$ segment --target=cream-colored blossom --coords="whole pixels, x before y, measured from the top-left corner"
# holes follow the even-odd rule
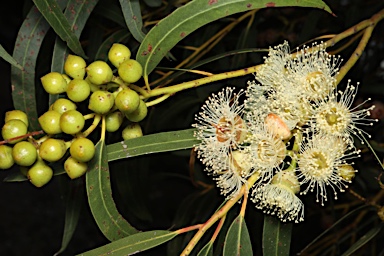
[[[264,184],[264,185],[255,187],[252,193],[252,201],[256,204],[256,208],[263,210],[263,212],[267,214],[276,215],[282,222],[290,221],[294,221],[297,223],[304,220],[304,206],[302,202],[295,194],[299,192],[300,188],[296,175],[292,172],[286,171],[281,171],[274,176],[270,184]]]
[[[235,88],[225,88],[217,94],[212,95],[205,103],[200,113],[196,115],[196,124],[192,125],[197,129],[194,136],[202,142],[194,147],[201,161],[215,171],[221,171],[228,168],[228,155],[233,149],[237,149],[240,143],[242,143],[245,138],[247,131],[246,124],[242,118],[243,110],[243,106],[239,102],[239,98],[242,93],[236,94],[233,92]]]
[[[359,156],[359,151],[347,146],[349,143],[339,137],[331,135],[318,134],[311,137],[301,144],[301,147],[298,158],[298,175],[301,185],[307,184],[307,188],[301,193],[306,195],[309,191],[316,193],[316,201],[324,205],[324,202],[327,201],[327,191],[326,187],[330,187],[332,189],[335,199],[337,199],[337,191],[344,192],[351,180],[350,179],[346,179],[339,175],[338,169],[343,167],[347,163],[346,161]]]
[[[357,86],[350,85],[350,81],[349,80],[345,91],[332,91],[327,98],[322,101],[315,104],[314,105],[315,110],[311,118],[311,125],[310,129],[316,132],[343,137],[351,137],[352,134],[358,137],[364,143],[362,138],[363,133],[369,137],[371,136],[356,125],[367,125],[372,126],[375,120],[367,117],[370,116],[370,111],[375,107],[373,106],[367,109],[360,109],[366,101],[352,108],[352,104],[355,98],[357,91]]]

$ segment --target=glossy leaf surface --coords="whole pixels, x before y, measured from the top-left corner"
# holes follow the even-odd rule
[[[96,145],[96,152],[94,158],[89,163],[89,169],[86,175],[86,187],[89,205],[94,218],[99,228],[107,239],[111,241],[115,241],[127,236],[131,235],[137,232],[120,214],[117,209],[114,201],[112,197],[112,193],[110,181],[110,176],[106,151],[105,141],[101,140]]]
[[[276,216],[264,215],[264,223],[262,243],[263,249],[263,254],[272,256],[283,255],[289,255],[290,249],[291,238],[292,228],[292,223],[282,223]]]
[[[226,256],[238,255],[245,256],[251,256],[253,255],[251,242],[247,227],[243,216],[239,214],[232,223],[228,230],[226,237],[223,251],[223,255]]]
[[[106,245],[84,253],[79,256],[112,255],[130,255],[135,254],[154,247],[161,244],[166,242],[177,236],[178,233],[164,230],[155,230],[153,231],[141,232],[119,240]]]
[[[315,0],[284,0],[270,1],[250,0],[246,1],[242,0],[226,0],[218,1],[194,0],[177,9],[168,16],[163,19],[150,30],[141,44],[136,57],[143,67],[144,72],[143,75],[144,77],[148,76],[168,52],[180,41],[199,28],[213,21],[227,16],[233,14],[259,8],[290,6],[295,6],[321,8],[331,13],[330,9],[323,1]]]

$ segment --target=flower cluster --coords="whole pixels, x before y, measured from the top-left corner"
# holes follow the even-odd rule
[[[351,106],[358,89],[349,82],[344,91],[338,90],[336,77],[341,60],[338,56],[329,55],[325,50],[325,44],[315,44],[298,49],[295,54],[291,53],[287,42],[269,50],[264,62],[255,75],[255,81],[249,82],[246,91],[235,92],[235,88],[226,88],[207,100],[200,113],[196,115],[195,137],[202,142],[195,146],[199,159],[206,165],[206,169],[214,178],[223,195],[232,198],[237,194],[250,176],[257,175],[258,179],[251,188],[251,199],[257,207],[266,213],[276,215],[283,221],[293,221],[298,222],[303,220],[303,204],[297,195],[304,195],[310,192],[316,192],[316,200],[322,204],[328,199],[327,190],[331,190],[337,200],[337,193],[345,191],[357,171],[350,160],[359,156],[359,150],[354,147],[353,135],[362,140],[364,135],[370,136],[356,125],[371,125],[374,120],[369,118],[372,108],[362,109],[362,105]]]

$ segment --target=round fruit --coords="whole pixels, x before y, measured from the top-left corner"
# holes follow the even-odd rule
[[[113,132],[117,131],[120,127],[122,123],[124,118],[123,114],[119,111],[115,111],[115,112],[108,114],[105,119],[106,125],[106,130],[109,132]]]
[[[96,91],[91,94],[88,107],[89,109],[98,114],[104,114],[110,111],[114,104],[114,97],[112,93],[107,91]]]
[[[131,113],[137,109],[139,105],[140,101],[140,97],[139,96],[134,90],[128,89],[124,89],[118,93],[115,99],[115,104],[118,109],[126,114]]]
[[[14,162],[14,160],[12,156],[12,148],[6,145],[0,145],[0,169],[7,169],[13,166]]]
[[[68,110],[61,115],[60,120],[60,127],[61,129],[64,133],[73,135],[81,131],[85,125],[85,121],[84,117],[79,111],[75,110]]]
[[[107,86],[105,85],[98,85],[91,83],[88,76],[87,76],[85,80],[87,81],[90,87],[90,91],[93,92],[101,90],[107,90]]]
[[[130,52],[129,48],[122,44],[116,43],[114,44],[113,44],[108,53],[108,58],[113,65],[117,68],[118,68],[121,63],[126,60],[130,59],[131,55],[131,50]]]
[[[79,56],[69,54],[64,64],[64,69],[65,73],[74,79],[83,79],[85,74],[85,70],[86,64],[85,60],[81,57]]]
[[[63,157],[66,152],[66,146],[64,141],[59,139],[50,138],[46,140],[40,145],[39,152],[39,154],[41,158],[49,162],[54,162],[59,160]]]
[[[74,179],[79,177],[85,174],[88,168],[88,167],[87,163],[81,162],[77,160],[72,157],[69,157],[64,163],[64,168],[66,172],[71,179]]]
[[[38,118],[39,123],[44,132],[51,135],[61,133],[62,131],[60,127],[60,120],[61,114],[58,112],[54,110],[50,110],[46,112]]]
[[[37,157],[37,151],[35,147],[31,142],[26,141],[22,141],[15,144],[15,145],[12,150],[12,156],[16,164],[17,164],[21,166],[29,166],[31,165],[36,161]]]
[[[95,154],[95,147],[94,143],[90,140],[86,138],[82,137],[80,137],[75,139],[72,143],[70,147],[70,153],[72,157],[81,162],[87,162],[91,160]]]
[[[41,187],[46,184],[52,179],[53,175],[53,170],[47,165],[42,161],[38,161],[27,171],[27,176],[30,182],[37,187]]]
[[[131,59],[128,59],[121,63],[118,68],[118,73],[121,79],[127,83],[134,83],[138,81],[141,78],[143,71],[141,64],[135,60]]]
[[[13,110],[6,112],[5,117],[5,122],[8,122],[9,120],[16,119],[23,121],[26,125],[28,128],[29,123],[28,118],[26,113],[20,110]]]
[[[61,114],[69,110],[74,110],[77,108],[76,104],[69,100],[64,98],[58,98],[52,105],[52,110],[54,110]]]
[[[133,124],[129,124],[122,132],[122,136],[124,140],[126,140],[143,136],[142,130],[139,124],[137,123],[131,123]]]
[[[59,94],[65,92],[67,88],[67,83],[63,76],[60,73],[56,72],[51,72],[45,75],[46,76],[41,77],[41,81],[44,88],[47,93],[52,94]]]
[[[26,124],[22,121],[17,119],[12,119],[5,123],[3,127],[2,128],[2,136],[4,140],[8,140],[13,138],[27,134],[27,128]],[[9,141],[10,144],[14,144],[26,138],[24,138],[23,137],[18,139]]]
[[[86,81],[82,79],[73,79],[68,85],[67,91],[66,91],[68,98],[74,102],[81,102],[85,100],[89,97],[90,93],[90,86],[87,81]]]
[[[65,80],[68,85],[71,80],[71,78],[65,74],[62,74],[62,76]]]
[[[86,69],[87,75],[89,79],[90,82],[96,85],[99,85],[107,83],[111,81],[113,75],[112,70],[109,65],[106,62],[98,60],[100,61],[95,61],[89,65]]]
[[[146,117],[147,113],[147,107],[144,101],[142,100],[141,99],[139,105],[137,109],[131,113],[126,114],[124,115],[128,118],[127,119],[133,122],[139,122],[143,120]]]

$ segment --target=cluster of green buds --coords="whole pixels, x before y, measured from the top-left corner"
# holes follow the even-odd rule
[[[85,174],[88,168],[88,164],[95,154],[95,145],[93,141],[86,137],[95,130],[101,119],[105,125],[105,131],[112,132],[121,131],[124,140],[142,136],[142,131],[138,122],[142,121],[147,115],[147,107],[140,94],[131,88],[142,76],[142,68],[139,62],[131,58],[131,53],[128,47],[122,44],[114,43],[107,54],[110,62],[116,69],[117,76],[106,61],[96,60],[88,65],[82,57],[70,54],[65,61],[64,66],[65,73],[51,72],[41,77],[41,82],[45,91],[57,98],[50,106],[51,107],[37,119],[43,132],[28,132],[29,123],[27,115],[23,111],[17,110],[7,111],[5,118],[5,123],[2,129],[3,141],[0,142],[0,169],[9,169],[15,164],[19,165],[22,172],[35,186],[40,187],[49,182],[53,176],[51,164],[62,160],[65,171],[72,180]],[[86,129],[87,119],[93,119],[92,124]],[[126,118],[128,120],[125,129],[120,129]],[[46,134],[36,140],[34,136],[42,133]],[[85,109],[82,113],[79,109]]]

